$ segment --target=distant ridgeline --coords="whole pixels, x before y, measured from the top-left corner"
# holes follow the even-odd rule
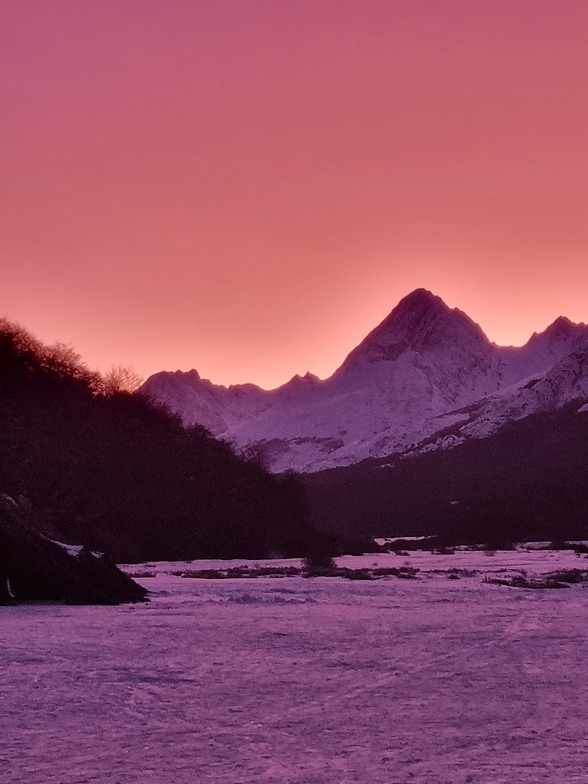
[[[25,497],[58,540],[80,543],[105,552],[118,562],[201,557],[261,557],[269,555],[300,556],[325,547],[324,539],[310,528],[295,480],[271,475],[257,462],[238,458],[227,445],[214,440],[203,427],[184,428],[177,417],[132,392],[121,391],[85,366],[68,346],[45,347],[20,327],[0,319],[0,491],[14,498]]]

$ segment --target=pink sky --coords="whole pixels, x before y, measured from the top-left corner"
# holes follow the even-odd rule
[[[584,0],[297,0],[4,0],[0,6],[0,313],[18,321],[45,340],[71,342],[92,367],[128,364],[144,376],[161,369],[195,368],[218,383],[251,381],[271,387],[307,370],[324,377],[412,288],[427,287],[474,318],[497,343],[520,343],[561,315],[588,322],[588,3]]]

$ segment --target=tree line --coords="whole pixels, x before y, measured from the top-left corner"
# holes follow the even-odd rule
[[[20,326],[0,318],[0,492],[28,499],[55,536],[108,552],[117,562],[162,559],[300,556],[324,552],[330,542],[311,527],[296,478],[271,476],[257,461],[243,459],[201,427],[185,428],[177,417],[133,391],[134,375],[118,368],[105,376],[88,369],[77,353],[65,344],[46,346]]]

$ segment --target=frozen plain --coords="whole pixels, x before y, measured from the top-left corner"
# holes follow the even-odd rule
[[[150,564],[129,570],[156,575],[139,580],[153,592],[150,604],[112,608],[30,604],[0,608],[0,780],[16,784],[165,784],[210,783],[375,784],[518,784],[588,782],[588,582],[560,590],[524,590],[488,584],[483,575],[588,567],[588,560],[569,552],[497,553],[494,557],[468,552],[447,556],[427,554],[339,559],[347,565],[411,565],[420,569],[418,580],[388,578],[366,582],[329,578],[263,578],[248,580],[197,580],[170,575],[177,564]],[[449,569],[477,569],[476,574],[448,580]]]

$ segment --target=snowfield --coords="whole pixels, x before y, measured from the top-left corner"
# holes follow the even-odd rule
[[[150,604],[109,608],[30,604],[0,608],[2,676],[0,680],[0,779],[11,784],[185,784],[189,783],[396,784],[520,784],[588,782],[588,688],[586,664],[588,645],[588,582],[558,590],[524,590],[486,583],[485,578],[526,571],[530,576],[560,569],[588,569],[588,558],[568,552],[518,551],[489,556],[474,551],[439,556],[428,553],[339,559],[344,565],[410,565],[419,569],[418,579],[279,578],[200,580],[174,576],[170,572],[219,565],[212,563],[134,565],[127,572],[155,575],[139,579],[153,594]]]

